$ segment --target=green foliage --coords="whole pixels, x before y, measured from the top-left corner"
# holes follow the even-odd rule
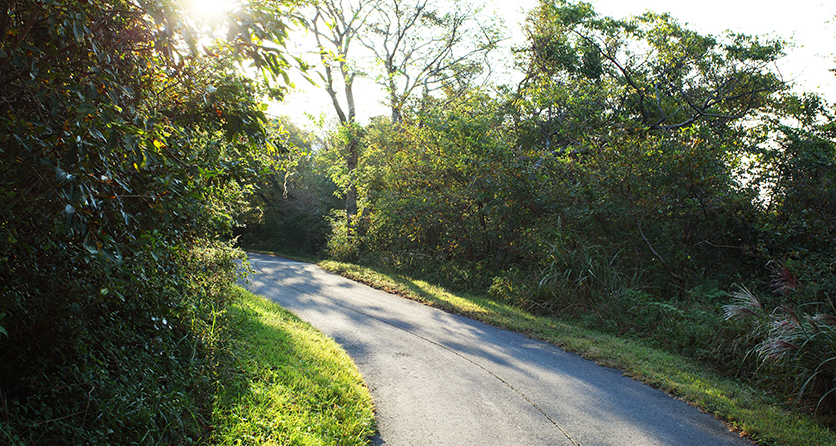
[[[325,218],[332,209],[340,207],[340,202],[335,195],[337,188],[330,178],[320,154],[314,153],[312,148],[318,141],[314,135],[300,128],[285,118],[281,118],[271,127],[271,134],[286,147],[285,152],[277,155],[269,155],[265,163],[271,167],[250,180],[245,212],[239,217],[239,224],[234,233],[240,237],[239,243],[243,248],[280,251],[289,254],[318,255],[324,248],[331,228]]]
[[[499,275],[493,277],[490,285],[486,291],[487,295],[500,302],[506,303],[521,308],[532,305],[527,303],[531,296],[535,294],[537,288],[531,283],[535,282],[533,278],[516,267],[512,267],[507,270],[499,272]]]
[[[598,306],[615,304],[626,291],[639,288],[641,284],[640,272],[636,272],[631,276],[620,271],[618,253],[610,255],[600,246],[588,246],[570,234],[560,234],[552,249],[552,253],[548,259],[549,263],[542,273],[539,285],[541,293],[546,293],[548,298],[538,305],[549,314],[562,313],[575,315],[592,311]]]
[[[155,444],[180,443],[205,438],[212,406],[211,396],[216,380],[213,359],[220,333],[216,320],[226,303],[226,288],[235,271],[232,259],[240,254],[226,246],[215,245],[180,253],[161,265],[149,257],[145,265],[131,261],[132,272],[150,279],[158,266],[168,267],[172,275],[123,292],[124,300],[110,298],[110,290],[103,289],[98,292],[101,301],[78,310],[58,313],[30,305],[24,308],[35,314],[29,317],[31,330],[20,329],[13,325],[12,337],[2,346],[6,360],[2,364],[4,411],[3,441],[12,444],[74,444],[144,442]],[[54,298],[49,303],[60,305],[61,301]],[[50,317],[50,325],[39,322]]]
[[[345,207],[348,215],[354,218],[358,212],[358,166],[360,166],[363,149],[361,141],[364,131],[363,127],[352,121],[340,123],[334,131],[330,133],[329,137],[326,141],[325,147],[320,155],[323,160],[330,160],[326,164],[330,178],[337,187],[340,196],[345,198]]]
[[[836,272],[834,268],[833,247],[836,241],[836,157],[836,134],[833,127],[836,120],[830,111],[820,104],[811,104],[803,113],[816,117],[813,124],[797,128],[776,124],[776,143],[763,149],[761,161],[763,169],[758,179],[761,185],[770,192],[767,196],[767,217],[763,222],[761,246],[768,260],[776,259],[781,260],[797,274],[803,290],[798,290],[798,296],[815,301],[825,301],[836,286]]]
[[[29,444],[186,443],[206,438],[213,380],[213,350],[218,328],[215,323],[227,303],[223,290],[237,277],[233,259],[241,254],[218,240],[228,235],[242,200],[240,183],[259,168],[258,150],[275,150],[267,136],[260,99],[265,87],[240,74],[233,62],[249,58],[281,75],[278,50],[252,45],[252,36],[281,42],[287,17],[273,13],[268,23],[231,27],[227,40],[208,44],[203,57],[195,47],[201,34],[181,2],[23,0],[5,4],[0,15],[0,177],[0,308],[2,331],[0,374],[0,442]],[[265,6],[261,3],[233,19],[246,21]]]
[[[532,198],[528,193],[536,194],[517,168],[523,167],[502,132],[505,116],[500,104],[482,92],[473,92],[463,97],[454,98],[413,117],[393,132],[380,125],[367,137],[369,157],[380,163],[370,176],[368,228],[366,243],[389,256],[388,262],[408,268],[435,271],[443,281],[457,287],[487,286],[492,276],[480,268],[508,266],[515,253],[516,227],[501,227],[505,217],[515,214],[525,222],[535,217],[524,207]],[[512,175],[523,180],[508,184]]]
[[[331,232],[327,239],[325,251],[328,256],[339,261],[351,261],[356,260],[359,254],[360,242],[356,233],[355,225],[348,224],[348,217],[345,211],[338,210],[334,210],[328,215],[328,220],[331,226]]]

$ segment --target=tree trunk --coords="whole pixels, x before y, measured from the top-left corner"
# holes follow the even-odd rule
[[[357,204],[357,188],[353,176],[354,171],[357,167],[359,160],[359,141],[357,137],[353,137],[346,148],[346,165],[349,178],[350,184],[346,193],[346,204],[347,224],[350,228],[352,226],[358,211]]]

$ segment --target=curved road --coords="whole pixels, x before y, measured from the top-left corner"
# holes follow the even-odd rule
[[[249,289],[281,304],[340,343],[355,361],[373,396],[379,433],[373,444],[394,446],[465,445],[584,445],[648,446],[653,445],[751,445],[713,417],[672,398],[662,392],[622,376],[621,372],[599,366],[551,345],[395,296],[326,272],[316,266],[250,252],[249,259],[257,274],[249,278]]]

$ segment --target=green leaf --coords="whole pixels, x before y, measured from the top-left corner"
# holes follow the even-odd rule
[[[92,239],[91,238],[89,233],[85,238],[82,244],[85,249],[91,254],[95,254],[94,255],[98,253],[98,249],[97,248],[93,243],[95,242],[90,240]]]
[[[106,139],[102,133],[98,129],[92,128],[89,131],[90,135],[97,139],[101,141],[106,141]]]
[[[31,148],[24,139],[19,136],[20,135],[15,134],[14,136],[15,138],[26,150],[31,152]]]
[[[117,265],[121,265],[123,261],[122,256],[120,251],[118,247],[112,251],[108,249],[103,249],[101,252],[104,256],[108,260]]]
[[[95,113],[97,111],[97,107],[95,105],[88,103],[81,103],[77,108],[77,112],[82,115],[87,115]]]
[[[83,25],[80,25],[79,22],[74,22],[73,25],[73,30],[76,42],[79,44],[83,44],[84,42],[84,32]]]
[[[111,129],[107,142],[107,148],[108,152],[109,152],[113,151],[117,144],[118,140],[118,133],[116,129]]]
[[[41,53],[41,50],[37,47],[25,42],[20,43],[20,48],[25,50],[27,51],[31,51],[34,53]]]

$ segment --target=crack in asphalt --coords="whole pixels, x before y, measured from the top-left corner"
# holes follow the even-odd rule
[[[516,388],[510,383],[484,366],[453,349],[410,330],[399,326],[386,320],[362,311],[354,307],[348,306],[335,301],[328,302],[345,309],[368,317],[400,330],[441,348],[459,357],[481,369],[501,382],[520,396],[533,407],[537,410],[559,430],[575,446],[581,446],[559,423],[548,414],[544,410],[521,391]],[[251,259],[251,264],[255,264],[256,268],[263,274],[272,279],[280,285],[294,290],[303,294],[319,300],[325,300],[325,298],[284,283],[279,279],[261,268],[259,260],[253,263]]]

